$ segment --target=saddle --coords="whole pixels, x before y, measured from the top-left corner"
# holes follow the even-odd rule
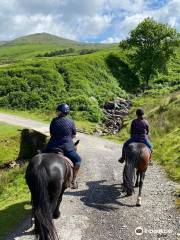
[[[74,164],[70,159],[65,156],[63,150],[61,149],[53,149],[52,152],[57,154],[61,156],[62,156],[65,161],[65,162],[67,169],[65,180],[66,178],[67,180],[65,184],[67,188],[71,187],[73,179],[74,169]],[[68,172],[68,168],[69,170],[71,172]],[[70,175],[69,177],[68,179],[68,175]]]
[[[71,187],[72,180],[73,180],[74,164],[71,160],[64,155],[64,153],[63,149],[59,148],[55,148],[51,150],[51,153],[55,153],[61,156],[62,156],[65,161],[65,163],[68,170],[69,168],[70,174],[70,176],[66,183],[66,187]],[[37,150],[37,154],[41,154],[42,152],[39,150]],[[68,171],[66,172],[66,176],[65,178],[69,177],[68,176]]]

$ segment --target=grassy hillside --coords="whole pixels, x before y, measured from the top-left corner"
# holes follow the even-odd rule
[[[157,87],[158,88],[162,90],[163,88],[166,89],[166,87],[174,88],[178,86],[180,86],[180,47],[178,48],[176,48],[175,56],[171,57],[171,58],[168,64],[168,69],[167,73],[163,74],[159,74],[153,81],[152,87],[155,88]]]
[[[97,50],[107,48],[111,48],[115,46],[116,45],[106,44],[94,44],[82,43],[63,38],[53,35],[46,33],[37,33],[39,34],[34,34],[18,38],[12,41],[6,42],[0,42],[0,60],[6,59],[11,59],[13,60],[18,59],[22,59],[31,58],[36,56],[40,54],[44,54],[48,52],[64,49],[71,48],[73,48],[75,51],[77,55],[81,49],[95,49]]]
[[[6,44],[8,42],[6,41],[0,41],[0,46]]]
[[[38,33],[30,35],[29,35],[17,38],[14,40],[8,43],[7,45],[13,45],[30,44],[45,44],[50,45],[48,44],[57,45],[78,45],[79,43],[75,41],[59,37],[51,34],[45,33]]]
[[[100,107],[107,101],[118,97],[127,97],[126,89],[133,91],[133,87],[138,86],[138,80],[132,72],[124,53],[119,51],[104,50],[96,53],[79,56],[43,59],[38,59],[28,60],[6,66],[0,68],[0,106],[4,107],[20,109],[42,109],[44,110],[53,109],[58,102],[66,102],[71,105],[72,113],[76,120],[82,119],[96,122],[101,120],[103,117]],[[114,59],[120,59],[118,63],[119,67],[114,63],[113,65]]]

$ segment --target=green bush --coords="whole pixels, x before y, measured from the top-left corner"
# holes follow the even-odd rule
[[[82,120],[82,119],[91,121],[92,122],[98,122],[102,120],[103,116],[103,115],[99,106],[97,100],[90,98],[84,95],[80,95],[76,97],[72,97],[68,99],[67,100],[66,102],[71,106],[72,114],[73,118],[77,120]]]

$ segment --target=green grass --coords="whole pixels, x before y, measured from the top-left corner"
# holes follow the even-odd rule
[[[0,150],[1,148],[0,155],[0,164],[1,164],[8,161],[14,160],[16,159],[19,152],[19,147],[21,132],[17,130],[21,129],[20,127],[18,128],[13,126],[7,125],[3,123],[0,123]]]
[[[30,194],[24,178],[24,174],[26,166],[22,167],[24,168],[16,168],[11,170],[7,172],[0,172],[0,182],[1,180],[0,194],[0,239],[4,239],[3,237],[27,215],[27,213],[30,213]]]
[[[8,171],[0,170],[0,227],[0,239],[4,239],[4,235],[8,233],[19,221],[23,219],[25,215],[29,212],[30,206],[28,205],[30,198],[29,191],[25,183],[24,174],[26,167],[25,165],[24,167],[20,168],[17,167]],[[1,123],[0,124],[0,133],[1,131],[0,140],[0,164],[1,164],[10,160],[14,160],[17,158],[20,148],[20,131],[18,131],[19,128]]]

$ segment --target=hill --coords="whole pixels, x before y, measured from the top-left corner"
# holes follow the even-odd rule
[[[130,83],[135,86],[139,83],[128,64],[126,57],[122,52],[118,53],[108,50],[86,55],[81,55],[77,56],[46,59],[37,59],[29,60],[8,65],[0,68],[0,106],[5,107],[19,109],[53,109],[58,102],[68,102],[74,112],[74,117],[97,122],[103,118],[100,108],[106,101],[116,98],[116,96],[123,97],[127,96],[126,91]],[[117,67],[112,65],[113,58],[121,58],[121,69],[119,69],[119,77],[115,76],[113,69]]]
[[[11,41],[6,42],[2,42],[2,44],[0,44],[0,60],[9,59],[20,59],[31,58],[36,56],[40,54],[43,54],[48,52],[55,51],[63,49],[72,48],[73,48],[78,55],[78,51],[85,49],[93,49],[97,50],[107,48],[111,48],[117,45],[107,44],[102,44],[84,43],[78,42],[71,40],[59,37],[51,34],[45,33],[36,33],[38,34],[34,34],[21,37],[15,39]]]
[[[75,44],[75,45],[79,44],[78,42],[71,40],[60,37],[47,33],[35,33],[37,34],[33,34],[17,38],[13,40],[6,44],[9,45],[13,45],[30,44],[37,44],[54,45],[71,45]]]
[[[0,41],[0,46],[4,45],[5,44],[9,42],[7,41]]]

